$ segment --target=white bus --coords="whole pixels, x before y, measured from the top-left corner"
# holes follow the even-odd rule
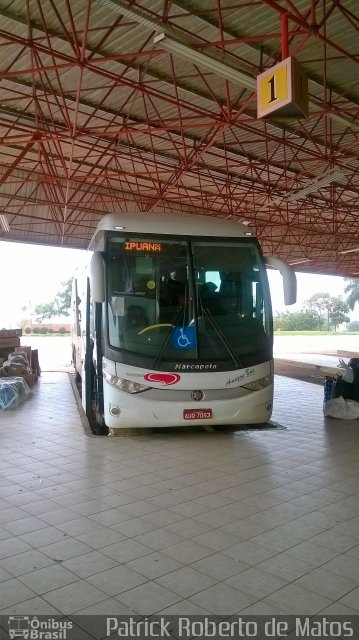
[[[259,243],[246,225],[203,216],[136,213],[121,215],[107,215],[101,220],[89,246],[91,256],[84,278],[74,280],[74,303],[73,357],[78,379],[82,379],[82,403],[88,417],[95,416],[98,425],[115,431],[123,428],[170,427],[192,424],[203,426],[265,423],[270,419],[273,399],[273,346],[272,315],[266,265],[280,269],[284,283],[284,298],[287,305],[296,300],[296,280],[294,270],[276,258],[263,258]]]

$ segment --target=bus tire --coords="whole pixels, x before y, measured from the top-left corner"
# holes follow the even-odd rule
[[[268,428],[268,421],[264,421],[266,422],[262,422],[252,423],[248,425],[250,427],[248,428],[252,428],[261,429]]]
[[[95,431],[96,435],[108,435],[109,430],[105,423],[104,416],[96,410],[94,411],[95,427]]]

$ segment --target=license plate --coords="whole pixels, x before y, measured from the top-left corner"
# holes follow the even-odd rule
[[[212,418],[212,409],[184,409],[183,414],[183,418],[186,420],[197,420],[208,419]]]

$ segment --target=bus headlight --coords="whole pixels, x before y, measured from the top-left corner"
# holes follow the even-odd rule
[[[273,375],[268,375],[258,380],[242,385],[242,387],[253,391],[258,391],[265,388],[266,387],[273,383]]]
[[[116,387],[122,391],[132,394],[136,394],[149,389],[149,387],[126,379],[117,377],[110,374],[105,371],[104,370],[103,375],[104,379],[112,386]]]

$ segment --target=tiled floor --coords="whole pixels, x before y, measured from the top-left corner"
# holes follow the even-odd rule
[[[359,614],[359,421],[323,420],[321,387],[286,378],[277,378],[275,420],[286,428],[260,431],[171,432],[108,438],[85,434],[67,373],[44,374],[29,400],[15,411],[0,413],[0,613],[22,614],[89,613],[120,614],[135,612],[142,614],[162,613],[267,614]]]

